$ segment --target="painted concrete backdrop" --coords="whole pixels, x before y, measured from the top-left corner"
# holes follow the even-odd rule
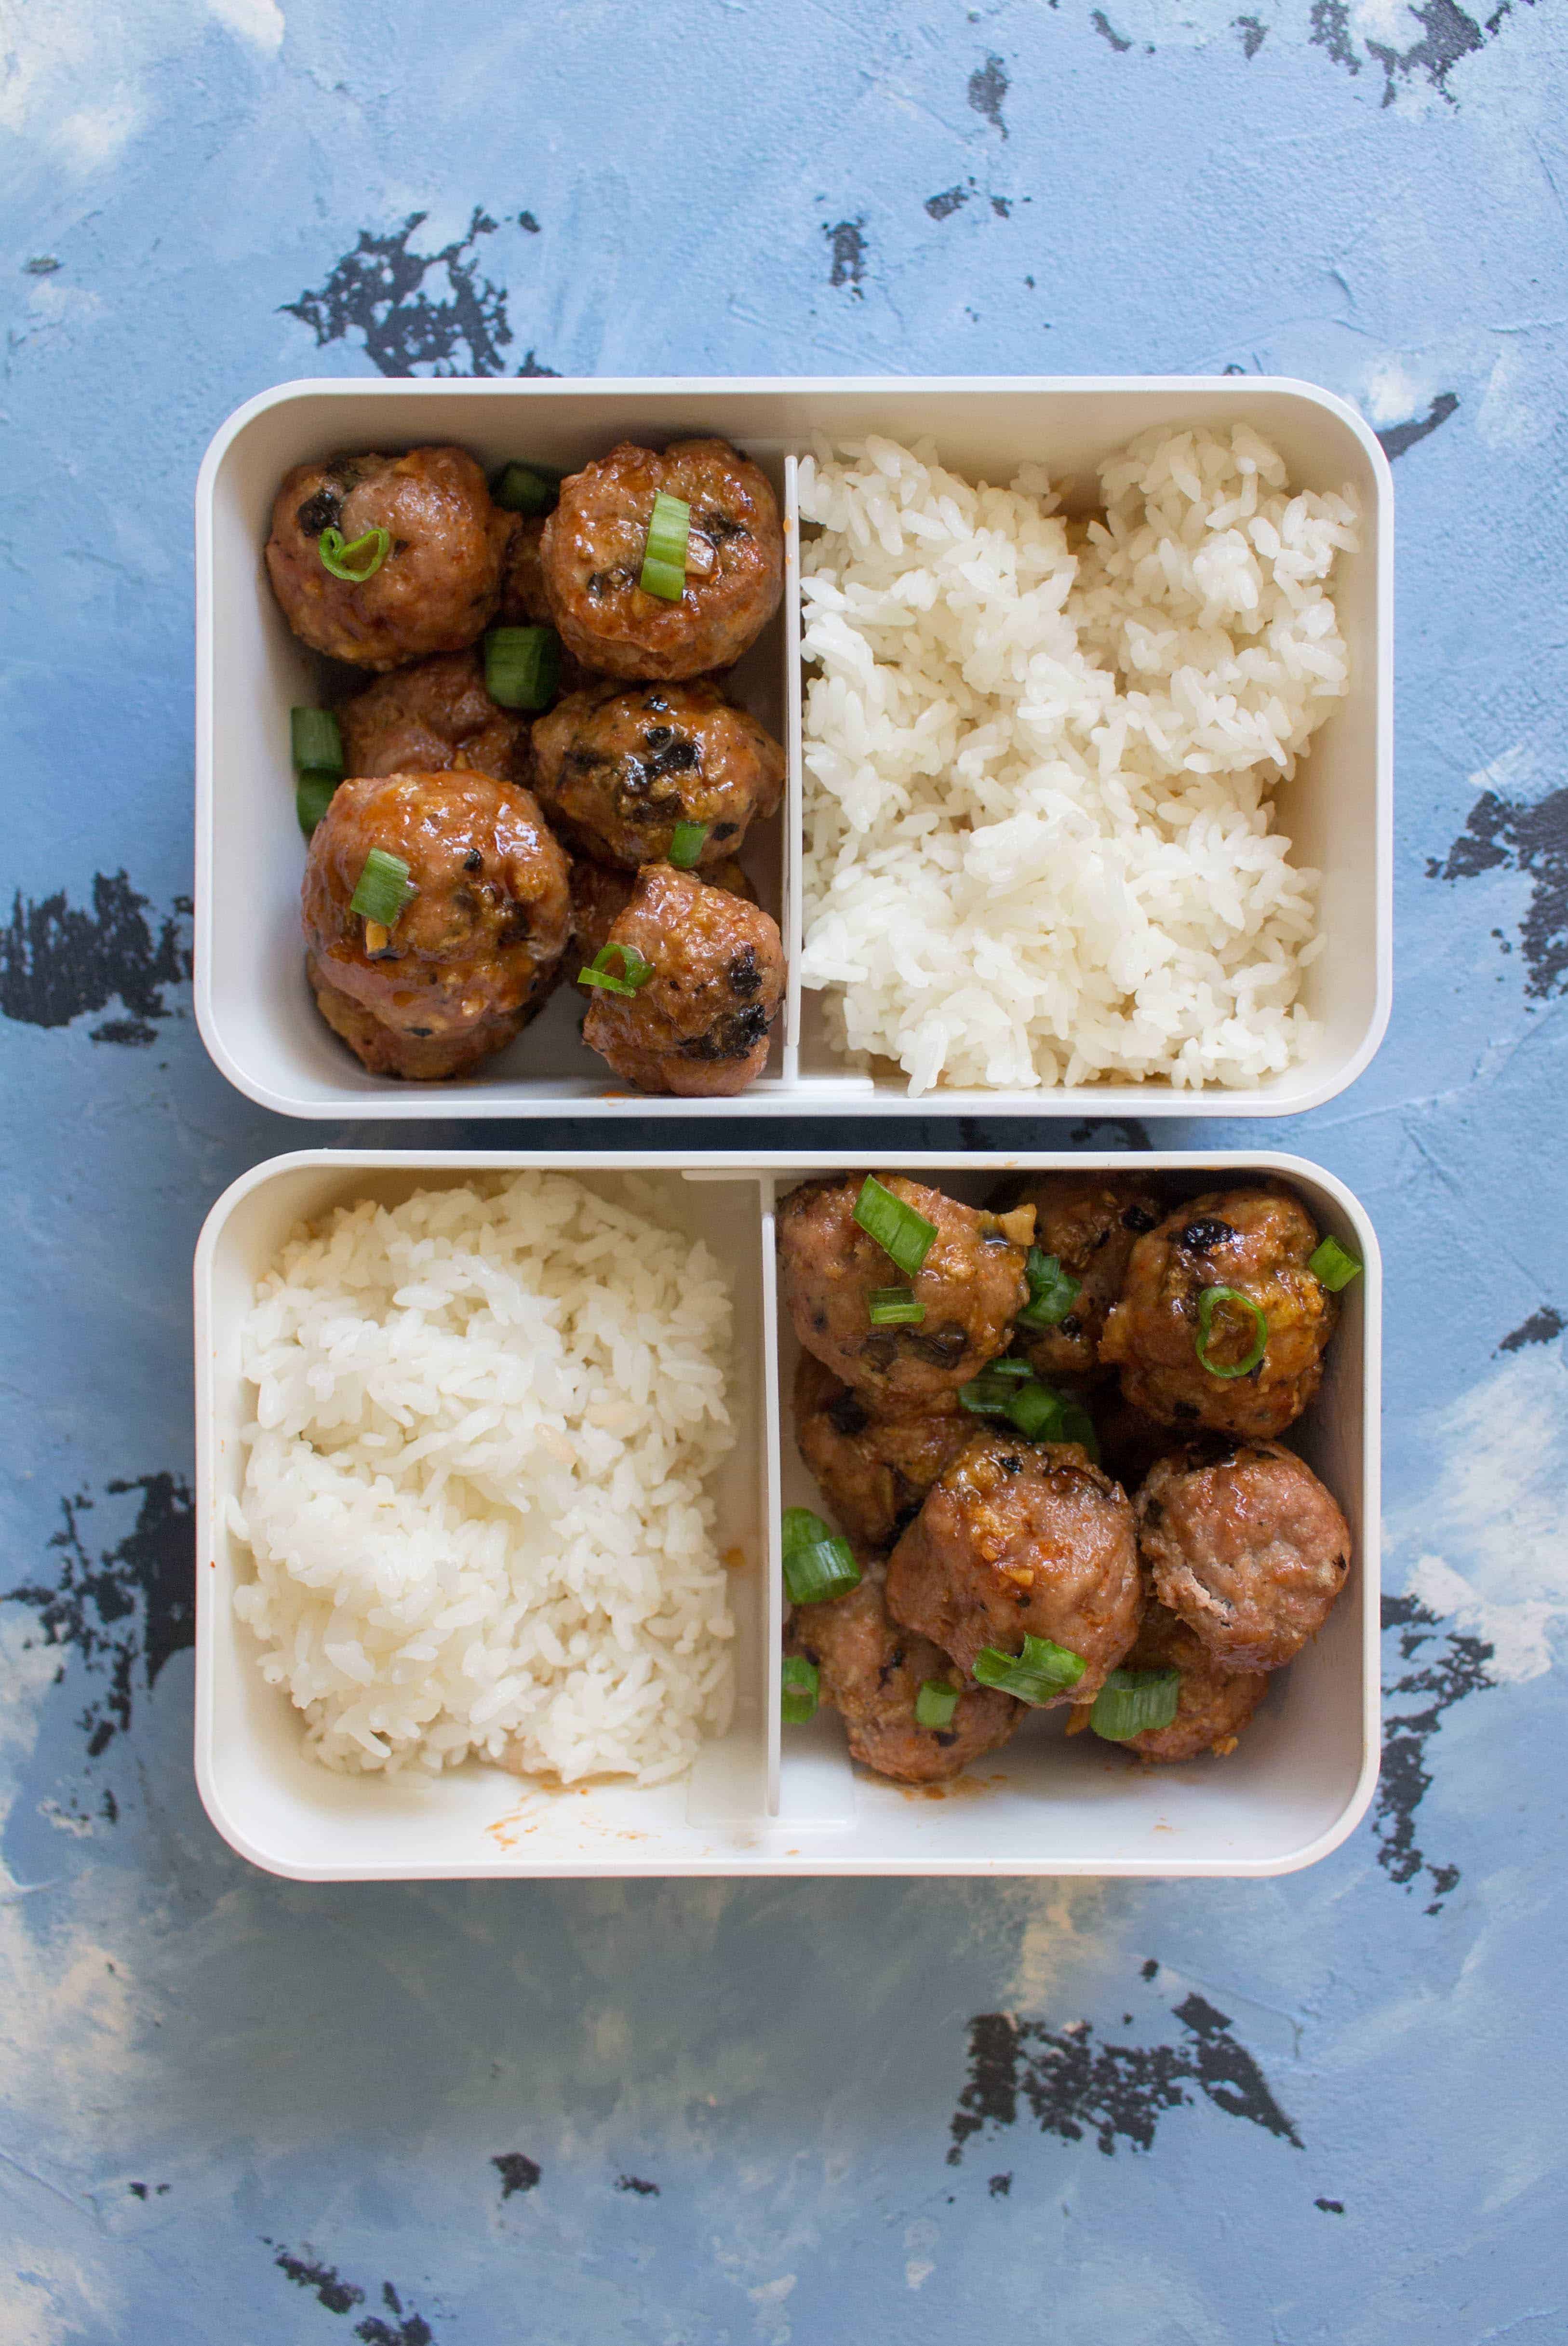
[[[1563,1805],[1568,1436],[1562,1156],[1568,1142],[1568,678],[1563,588],[1568,163],[1564,0],[5,0],[0,11],[4,831],[0,832],[0,1123],[4,1879],[0,1891],[0,2338],[6,2346],[416,2346],[1069,2339],[1451,2346],[1565,2337]],[[188,1254],[206,1205],[242,1167],[310,1135],[252,1110],[208,1066],[191,1018],[191,484],[210,431],[249,393],[300,373],[1215,370],[1303,373],[1360,403],[1395,461],[1400,526],[1399,996],[1388,1046],[1350,1096],[1288,1127],[1161,1127],[1162,1137],[1297,1147],[1348,1178],[1380,1223],[1389,1259],[1387,1770],[1369,1821],[1319,1869],[1269,1884],[291,1888],[248,1870],[208,1828],[193,1787]]]

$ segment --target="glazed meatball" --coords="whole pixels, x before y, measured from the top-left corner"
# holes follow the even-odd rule
[[[1268,1689],[1268,1676],[1261,1672],[1225,1667],[1184,1622],[1152,1598],[1147,1601],[1138,1637],[1124,1665],[1132,1671],[1175,1669],[1179,1673],[1178,1706],[1175,1719],[1164,1729],[1146,1729],[1122,1741],[1120,1747],[1146,1761],[1179,1763],[1207,1754],[1228,1756]],[[1088,1721],[1086,1708],[1074,1721],[1074,1728]]]
[[[525,785],[530,769],[528,721],[494,701],[486,689],[481,655],[473,650],[439,655],[380,678],[338,709],[347,774],[357,777],[467,769]]]
[[[783,1293],[800,1344],[881,1410],[919,1408],[955,1391],[1006,1347],[1010,1321],[1028,1297],[1024,1270],[1032,1219],[1027,1209],[1003,1219],[969,1208],[901,1175],[878,1176],[887,1188],[937,1229],[921,1270],[910,1280],[853,1218],[864,1177],[841,1177],[801,1184],[782,1201],[778,1215],[778,1244]],[[871,1326],[869,1303],[874,1290],[909,1284],[925,1313],[919,1325]]]
[[[511,532],[505,546],[497,617],[502,625],[555,625],[545,588],[541,546],[545,522],[544,515],[513,515]]]
[[[266,560],[274,593],[293,632],[319,652],[381,672],[439,652],[464,649],[475,642],[495,612],[511,517],[494,507],[481,467],[460,448],[442,446],[416,448],[402,456],[350,455],[297,467],[287,475],[275,501]],[[392,546],[382,566],[362,584],[339,579],[321,561],[320,538],[331,526],[351,545],[376,526],[390,531]]]
[[[323,1016],[372,1073],[430,1080],[463,1074],[513,1039],[544,1000],[565,948],[569,922],[568,862],[527,792],[475,771],[355,778],[342,782],[311,839],[301,892],[308,975]],[[390,929],[367,922],[349,907],[372,848],[401,857],[417,891]]]
[[[721,439],[675,442],[664,454],[626,443],[563,483],[558,505],[545,521],[542,536],[543,576],[551,612],[566,648],[588,669],[620,678],[686,678],[734,664],[755,639],[779,606],[782,586],[782,532],[773,491],[760,470]],[[654,497],[662,491],[687,503],[691,519],[685,590],[678,603],[647,593],[639,583]]]
[[[956,1778],[970,1762],[1004,1745],[1021,1722],[1025,1706],[994,1690],[964,1684],[945,1653],[889,1617],[881,1572],[862,1557],[863,1576],[858,1587],[841,1598],[794,1608],[785,1631],[785,1650],[811,1661],[820,1670],[820,1698],[844,1718],[851,1758],[892,1780],[917,1785]],[[962,1688],[948,1729],[933,1729],[917,1725],[914,1706],[922,1682],[932,1680]]]
[[[917,1513],[933,1482],[971,1437],[974,1422],[952,1396],[923,1410],[873,1414],[867,1403],[809,1353],[801,1352],[793,1388],[797,1439],[801,1456],[818,1482],[840,1525],[852,1541],[876,1552],[890,1548]]]
[[[631,947],[654,973],[630,997],[597,989],[584,1025],[584,1038],[619,1075],[646,1092],[688,1096],[730,1096],[743,1090],[767,1064],[769,1035],[783,999],[784,959],[778,925],[765,911],[662,862],[639,871],[630,901],[614,923],[608,943]]]
[[[1079,1280],[1079,1292],[1065,1318],[1054,1328],[1017,1330],[1013,1348],[1049,1382],[1066,1378],[1090,1382],[1105,1373],[1097,1352],[1106,1314],[1119,1294],[1135,1238],[1156,1228],[1165,1208],[1146,1185],[1134,1178],[1115,1175],[1039,1174],[1006,1187],[1000,1201],[1003,1205],[1032,1204],[1036,1211],[1034,1245],[1044,1254],[1056,1257],[1063,1271]]]
[[[1044,1638],[1079,1656],[1086,1666],[1082,1678],[1055,1700],[1078,1703],[1091,1698],[1130,1648],[1137,1629],[1142,1600],[1133,1511],[1125,1494],[1074,1444],[1033,1444],[986,1429],[975,1434],[941,1476],[892,1553],[888,1568],[888,1605],[896,1620],[931,1638],[968,1672],[984,1647],[1017,1655],[1026,1635]]]
[[[623,869],[602,865],[584,857],[573,862],[571,879],[573,933],[569,957],[572,973],[592,961],[608,941],[615,923],[628,904],[636,886],[636,875]],[[707,885],[721,889],[753,905],[758,900],[750,880],[737,860],[730,858],[695,874]]]
[[[1107,1318],[1101,1357],[1120,1368],[1123,1392],[1136,1407],[1166,1423],[1265,1440],[1282,1432],[1307,1408],[1320,1382],[1323,1352],[1338,1318],[1338,1301],[1307,1266],[1319,1238],[1311,1218],[1293,1194],[1258,1188],[1206,1194],[1169,1213],[1156,1229],[1135,1240],[1121,1296]],[[1245,1374],[1216,1373],[1198,1358],[1200,1298],[1206,1289],[1232,1288],[1264,1312],[1268,1325],[1267,1351],[1256,1367]],[[1206,1352],[1220,1371],[1239,1366],[1256,1339],[1253,1313],[1224,1302],[1215,1310]]]
[[[628,688],[605,683],[567,697],[533,728],[536,791],[555,830],[569,844],[599,862],[634,869],[668,857],[677,824],[687,821],[708,827],[696,866],[706,871],[737,852],[753,818],[771,815],[778,804],[785,771],[784,751],[755,718],[728,701],[710,679],[689,683],[648,684]]]
[[[1136,1496],[1141,1554],[1160,1601],[1186,1623],[1218,1660],[1233,1669],[1268,1671],[1287,1664],[1320,1629],[1347,1579],[1351,1550],[1350,1531],[1335,1500],[1305,1462],[1276,1443],[1229,1446],[1197,1443],[1157,1462]]]

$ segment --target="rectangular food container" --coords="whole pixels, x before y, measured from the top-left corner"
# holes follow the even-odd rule
[[[573,470],[616,443],[715,434],[732,439],[764,467],[779,494],[785,524],[786,589],[781,610],[735,674],[739,695],[786,743],[790,776],[779,817],[748,835],[748,858],[762,901],[779,921],[792,976],[768,1070],[743,1096],[747,1114],[852,1117],[943,1113],[1283,1115],[1318,1107],[1357,1077],[1380,1044],[1391,1001],[1392,604],[1391,485],[1387,460],[1363,420],[1347,404],[1313,385],[1276,378],[328,381],[294,382],[263,393],[232,414],[208,448],[198,487],[196,1012],[207,1048],[230,1082],[270,1109],[311,1118],[723,1117],[731,1101],[634,1096],[579,1040],[576,989],[563,987],[535,1025],[470,1081],[405,1084],[362,1070],[316,1014],[304,980],[297,903],[304,853],[294,814],[288,709],[319,698],[318,663],[290,634],[270,595],[262,556],[274,495],[290,466],[345,449],[456,442],[490,467],[516,455]],[[1278,801],[1301,863],[1321,870],[1324,950],[1307,972],[1302,1000],[1319,1028],[1312,1056],[1257,1086],[1176,1090],[1152,1081],[1008,1092],[947,1088],[911,1100],[901,1071],[867,1076],[847,1069],[826,1045],[816,997],[799,989],[800,770],[799,574],[794,463],[818,433],[840,440],[873,431],[907,442],[929,434],[957,471],[1005,481],[1025,459],[1045,464],[1073,510],[1095,503],[1096,464],[1145,428],[1246,419],[1281,449],[1298,488],[1355,487],[1363,511],[1361,552],[1340,557],[1336,597],[1352,658],[1351,686]]]
[[[1321,1227],[1362,1257],[1365,1273],[1346,1290],[1319,1395],[1290,1437],[1335,1493],[1356,1537],[1351,1579],[1322,1633],[1283,1676],[1232,1758],[1145,1770],[1088,1734],[1064,1739],[1064,1712],[1050,1713],[952,1786],[904,1789],[852,1768],[833,1716],[786,1731],[779,1727],[780,1508],[822,1503],[795,1449],[789,1401],[796,1340],[779,1318],[774,1275],[774,1200],[809,1175],[860,1168],[852,1157],[711,1154],[679,1161],[652,1154],[307,1152],[274,1158],[237,1181],[211,1209],[196,1254],[198,1552],[196,1770],[210,1820],[239,1852],[268,1870],[297,1879],[777,1874],[1268,1875],[1307,1866],[1337,1847],[1364,1813],[1376,1780],[1379,1750],[1380,1262],[1365,1209],[1330,1173],[1283,1154],[939,1155],[880,1161],[974,1202],[1008,1169],[1164,1173],[1186,1191],[1276,1174],[1298,1188]],[[631,1169],[657,1178],[668,1219],[708,1242],[729,1271],[737,1308],[729,1400],[738,1439],[717,1487],[719,1548],[741,1551],[733,1584],[738,1698],[732,1731],[705,1747],[687,1780],[647,1790],[602,1782],[549,1791],[488,1767],[379,1778],[338,1776],[305,1756],[300,1716],[257,1668],[259,1647],[233,1612],[233,1591],[249,1566],[228,1531],[226,1501],[239,1491],[249,1395],[240,1372],[240,1328],[256,1281],[297,1223],[367,1195],[395,1202],[417,1188],[532,1168],[610,1183]]]

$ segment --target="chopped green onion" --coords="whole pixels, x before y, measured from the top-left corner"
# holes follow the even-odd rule
[[[924,1307],[907,1287],[893,1286],[871,1290],[868,1302],[870,1324],[874,1327],[894,1325],[921,1325],[925,1316]]]
[[[501,509],[534,516],[549,512],[558,501],[561,475],[549,468],[512,461],[493,479],[491,492],[493,502]]]
[[[296,812],[302,832],[309,839],[326,812],[338,786],[338,777],[327,770],[310,769],[299,773],[296,788]]]
[[[418,892],[410,881],[410,868],[403,860],[379,848],[370,850],[350,903],[351,912],[390,930],[395,924],[408,901]]]
[[[1243,1292],[1227,1286],[1207,1287],[1199,1296],[1198,1331],[1194,1342],[1197,1359],[1208,1372],[1222,1379],[1234,1379],[1248,1373],[1264,1359],[1268,1337],[1268,1323],[1263,1310]],[[1237,1306],[1253,1316],[1254,1340],[1246,1356],[1237,1366],[1223,1366],[1209,1359],[1207,1351],[1217,1308],[1225,1303]]]
[[[1084,1659],[1048,1639],[1025,1635],[1022,1653],[1012,1657],[988,1646],[976,1656],[972,1673],[977,1683],[1008,1693],[1026,1703],[1039,1707],[1077,1682],[1085,1670]]]
[[[667,860],[674,868],[688,871],[696,867],[711,829],[711,825],[683,820],[675,825]]]
[[[1095,1733],[1107,1740],[1125,1741],[1139,1734],[1168,1727],[1176,1718],[1179,1703],[1180,1674],[1176,1668],[1142,1671],[1117,1668],[1109,1674],[1093,1706],[1089,1723]]]
[[[1330,1236],[1325,1239],[1308,1259],[1308,1267],[1324,1287],[1338,1293],[1360,1274],[1365,1266]]]
[[[291,760],[297,774],[314,771],[341,779],[344,772],[344,755],[338,719],[330,709],[298,707],[290,710]]]
[[[1028,1328],[1054,1328],[1067,1317],[1081,1292],[1082,1281],[1063,1270],[1058,1256],[1044,1254],[1038,1248],[1030,1247],[1025,1270],[1031,1300],[1017,1316],[1017,1324]]]
[[[818,1667],[803,1658],[787,1656],[781,1665],[781,1717],[785,1725],[805,1725],[815,1716],[820,1701],[820,1672]]]
[[[1033,1382],[1015,1388],[1006,1405],[1005,1414],[1027,1440],[1054,1442],[1060,1439],[1064,1408],[1063,1397],[1042,1382]]]
[[[791,1604],[817,1603],[838,1597],[859,1585],[861,1576],[848,1541],[832,1533],[828,1524],[808,1508],[787,1508],[782,1518],[783,1576]]]
[[[982,1379],[1000,1379],[1009,1381],[1032,1381],[1034,1373],[1026,1360],[1012,1357],[1003,1357],[993,1360],[982,1372]]]
[[[866,1177],[854,1209],[853,1219],[893,1260],[898,1269],[911,1277],[921,1270],[937,1235],[936,1228],[871,1176]]]
[[[631,997],[655,975],[654,966],[634,947],[612,940],[600,948],[592,964],[580,969],[577,979],[579,984]],[[620,956],[621,973],[616,974],[610,967],[611,956]]]
[[[921,1681],[918,1689],[914,1708],[916,1724],[922,1728],[944,1731],[951,1726],[959,1700],[959,1690],[943,1680]]]
[[[1093,1463],[1097,1465],[1101,1463],[1101,1452],[1095,1426],[1090,1413],[1081,1403],[1064,1398],[1059,1432],[1055,1438],[1062,1443],[1075,1443],[1084,1448]]]
[[[644,590],[668,601],[679,601],[685,593],[690,507],[688,503],[660,490],[656,495],[648,524],[645,555],[638,583]]]
[[[812,1510],[801,1507],[790,1507],[784,1509],[781,1519],[781,1542],[783,1553],[787,1555],[796,1548],[813,1545],[831,1536],[830,1526]]]
[[[319,556],[324,568],[336,578],[356,584],[365,583],[383,566],[391,551],[392,535],[385,527],[374,526],[351,544],[345,542],[341,532],[331,525],[321,530],[317,541]]]
[[[538,626],[496,627],[486,636],[484,646],[485,687],[491,698],[503,707],[533,710],[545,709],[555,697],[559,678],[560,639],[553,629]]]

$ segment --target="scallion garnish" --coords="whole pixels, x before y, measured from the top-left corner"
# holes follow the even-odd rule
[[[799,1605],[817,1603],[841,1596],[859,1585],[861,1576],[848,1541],[834,1534],[823,1519],[804,1507],[785,1509],[782,1520],[783,1577],[790,1603]]]
[[[372,848],[367,857],[350,903],[351,912],[390,931],[395,924],[407,902],[418,892],[410,880],[410,867],[402,859],[379,848]]]
[[[943,1680],[927,1680],[921,1683],[917,1692],[914,1708],[916,1725],[929,1729],[944,1730],[951,1726],[959,1700],[959,1690]]]
[[[1012,1695],[1029,1705],[1041,1706],[1079,1681],[1086,1668],[1084,1658],[1048,1639],[1025,1635],[1022,1653],[1012,1657],[993,1647],[983,1647],[973,1661],[972,1674],[977,1683]]]
[[[1030,1301],[1017,1316],[1017,1324],[1029,1328],[1054,1328],[1068,1316],[1080,1293],[1083,1282],[1062,1270],[1059,1258],[1031,1246],[1024,1269],[1030,1290]]]
[[[578,970],[577,983],[587,986],[602,989],[631,998],[655,975],[654,965],[643,957],[636,948],[612,940],[601,947],[593,963]],[[611,956],[619,957],[621,967],[618,974],[611,967]]]
[[[1060,1439],[1064,1408],[1063,1397],[1042,1382],[1033,1382],[1014,1388],[1004,1411],[1009,1419],[1028,1440],[1054,1442]]]
[[[1166,1728],[1175,1720],[1179,1704],[1180,1675],[1176,1669],[1141,1671],[1118,1668],[1109,1674],[1093,1706],[1089,1723],[1095,1733],[1107,1740],[1125,1741],[1140,1733]]]
[[[484,645],[485,685],[491,698],[503,707],[537,711],[547,708],[555,697],[559,678],[560,639],[553,629],[536,625],[494,628],[486,636]]]
[[[312,769],[299,773],[296,786],[296,811],[301,831],[309,839],[324,815],[338,787],[338,777],[330,772]]]
[[[909,1288],[894,1286],[871,1290],[868,1300],[868,1314],[871,1326],[921,1325],[925,1316],[924,1307]]]
[[[312,771],[341,779],[344,771],[344,755],[338,719],[330,709],[298,707],[290,709],[290,740],[292,765],[298,774]]]
[[[785,1725],[805,1725],[815,1716],[820,1701],[820,1672],[818,1667],[803,1658],[787,1656],[781,1665],[781,1718]]]
[[[690,519],[690,504],[660,490],[656,495],[650,515],[639,584],[644,591],[676,603],[684,597]]]
[[[1094,1464],[1097,1465],[1101,1463],[1101,1452],[1094,1423],[1089,1413],[1081,1403],[1063,1397],[1060,1428],[1055,1439],[1062,1443],[1074,1443],[1083,1447]]]
[[[978,1378],[958,1389],[961,1405],[978,1415],[1004,1418],[1030,1441],[1080,1443],[1097,1464],[1100,1454],[1092,1418],[1082,1404],[1034,1377],[1027,1363],[1012,1358],[993,1361]]]
[[[937,1235],[936,1228],[871,1176],[866,1177],[855,1206],[853,1219],[891,1259],[899,1270],[911,1277],[921,1270]]]
[[[675,868],[687,871],[696,867],[711,829],[709,824],[683,820],[675,825],[667,861]]]
[[[330,525],[321,531],[317,543],[320,560],[331,576],[349,583],[364,584],[381,569],[390,555],[392,544],[391,533],[384,527],[373,526],[351,543],[346,543],[341,532]]]
[[[558,500],[561,474],[552,469],[514,461],[507,464],[494,479],[491,491],[493,502],[502,509],[532,516],[550,512]]]
[[[1365,1266],[1330,1236],[1325,1239],[1308,1259],[1308,1268],[1324,1287],[1333,1292],[1340,1291],[1360,1274]]]
[[[1198,1310],[1198,1331],[1194,1341],[1196,1357],[1208,1372],[1222,1379],[1234,1379],[1248,1373],[1264,1359],[1268,1337],[1268,1323],[1263,1310],[1243,1292],[1228,1286],[1212,1286],[1201,1290]],[[1244,1360],[1233,1366],[1221,1365],[1209,1358],[1207,1350],[1216,1312],[1221,1305],[1233,1305],[1250,1314],[1254,1323],[1254,1338]]]

